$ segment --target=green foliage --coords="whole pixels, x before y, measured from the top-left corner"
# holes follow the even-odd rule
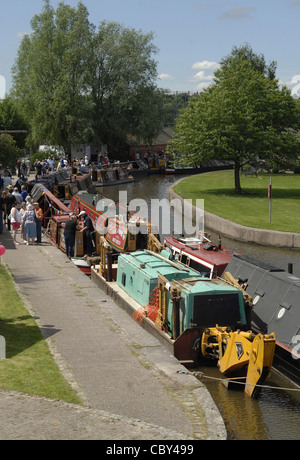
[[[160,95],[154,83],[157,75],[156,63],[152,56],[157,52],[152,42],[152,33],[144,34],[115,23],[102,22],[97,29],[89,20],[87,9],[80,1],[75,9],[61,2],[55,11],[48,0],[44,0],[44,6],[41,14],[34,16],[31,23],[33,33],[22,40],[13,72],[13,95],[31,128],[29,143],[63,146],[67,154],[70,150],[71,145],[77,143],[107,143],[112,146],[118,145],[123,142],[128,134],[148,139],[153,138],[159,128]]]
[[[18,110],[16,105],[12,99],[7,97],[0,102],[0,130],[2,131],[6,130],[7,131],[27,131],[27,126],[24,119],[21,115],[20,111]],[[25,144],[26,134],[20,133],[14,134],[14,138],[16,142],[16,145],[20,148],[24,148]]]
[[[23,151],[19,149],[16,145],[16,142],[11,135],[7,134],[1,134],[0,137],[0,165],[2,165],[2,167],[6,167],[10,165],[14,166],[16,162],[17,159],[23,155]]]
[[[173,128],[176,123],[176,119],[178,118],[180,111],[187,108],[191,97],[191,96],[188,92],[182,93],[173,93],[164,91],[162,95],[163,103],[163,112],[162,116],[163,120],[163,125],[169,127]]]
[[[240,169],[243,164],[256,162],[257,158],[264,159],[279,166],[283,165],[298,154],[300,146],[299,138],[297,133],[300,125],[299,108],[286,87],[279,88],[279,82],[274,78],[275,62],[268,68],[262,56],[257,56],[247,46],[240,49],[234,49],[231,55],[223,60],[220,68],[215,73],[214,84],[209,88],[203,91],[197,99],[193,98],[187,109],[183,111],[177,122],[175,138],[171,141],[168,148],[169,152],[175,151],[183,153],[182,164],[193,165],[211,159],[232,160],[235,165],[235,191],[241,193],[240,174]]]
[[[157,51],[152,42],[153,37],[152,33],[145,34],[124,27],[117,23],[103,21],[94,35],[92,41],[87,74],[87,83],[90,90],[89,98],[92,106],[93,123],[91,126],[93,134],[98,142],[107,143],[114,149],[120,144],[125,143],[127,135],[136,136],[140,139],[151,141],[158,131],[160,119],[159,115],[160,103],[160,94],[153,82],[157,76],[156,63],[152,57]]]

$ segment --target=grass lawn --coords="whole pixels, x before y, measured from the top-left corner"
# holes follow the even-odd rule
[[[174,188],[174,191],[185,199],[204,199],[205,210],[212,213],[245,226],[275,230],[300,233],[300,175],[288,174],[275,174],[271,176],[266,174],[259,174],[258,177],[241,175],[241,184],[244,194],[238,196],[234,192],[234,172],[232,170],[211,172],[186,178]],[[272,177],[272,216],[271,223],[269,223],[269,210],[268,187],[270,183],[270,177]]]
[[[0,335],[4,337],[6,341],[6,360],[0,360],[0,389],[7,391],[16,391],[50,398],[80,404],[81,400],[62,375],[52,356],[46,343],[35,321],[24,306],[22,301],[15,289],[13,281],[3,266],[0,266]]]

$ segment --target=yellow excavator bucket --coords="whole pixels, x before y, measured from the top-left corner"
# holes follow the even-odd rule
[[[276,342],[274,333],[268,335],[264,335],[260,334],[256,335],[254,340],[252,344],[252,350],[248,366],[247,377],[245,387],[245,393],[253,398],[257,398],[261,388],[256,385],[262,385],[269,374],[272,366],[275,350]]]
[[[240,376],[236,378],[242,382],[245,382],[245,393],[252,398],[257,398],[262,385],[269,374],[272,366],[275,350],[276,341],[274,333],[267,335],[255,334],[251,331],[246,332],[240,331],[231,332],[230,328],[220,327],[218,325],[214,328],[206,329],[202,337],[201,351],[204,357],[210,358],[218,360],[217,364],[222,374],[226,375],[243,376],[242,381]]]

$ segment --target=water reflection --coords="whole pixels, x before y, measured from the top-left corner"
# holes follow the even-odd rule
[[[243,391],[229,390],[218,380],[205,379],[205,384],[216,402],[220,412],[226,425],[229,439],[248,440],[300,440],[300,392],[285,391],[280,388],[291,388],[290,382],[273,370],[265,383],[266,387],[262,389],[260,396],[257,400],[252,399],[245,395]],[[217,379],[224,378],[217,368],[206,367],[202,367],[196,370],[203,372],[207,376]]]

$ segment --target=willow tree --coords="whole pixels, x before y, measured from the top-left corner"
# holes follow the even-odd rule
[[[12,95],[19,104],[25,118],[31,128],[31,141],[36,144],[47,142],[62,146],[69,152],[71,144],[78,140],[78,135],[84,128],[88,111],[84,91],[85,70],[87,63],[87,51],[91,30],[86,7],[80,2],[75,9],[61,2],[56,11],[50,6],[49,0],[45,0],[41,14],[34,16],[31,22],[32,33],[23,38],[13,70],[13,86]]]
[[[131,136],[150,144],[160,128],[160,120],[161,94],[158,90],[155,83],[157,76],[157,64],[154,57],[158,49],[152,44],[153,36],[152,32],[144,34],[140,31],[125,27],[115,22],[102,21],[99,26],[93,38],[87,71],[89,91],[89,96],[93,109],[93,131],[95,138],[101,140],[104,144],[108,144],[111,150],[117,150],[122,144],[126,143],[127,136]]]
[[[87,9],[80,1],[75,9],[61,2],[56,10],[51,6],[49,0],[44,0],[44,6],[41,13],[31,20],[32,33],[23,38],[13,71],[13,87],[12,94],[22,111],[31,128],[31,140],[35,143],[49,143],[62,146],[68,154],[73,143],[107,143],[115,146],[125,141],[127,135],[145,139],[153,138],[159,128],[160,121],[158,92],[155,83],[157,74],[156,63],[153,57],[157,51],[152,42],[153,35],[126,28],[116,23],[103,22],[97,27],[89,21]]]
[[[240,172],[241,166],[247,163],[255,163],[259,159],[265,159],[277,164],[287,162],[298,155],[300,145],[298,136],[299,124],[299,109],[289,90],[285,87],[280,88],[275,76],[276,65],[273,61],[270,66],[266,66],[263,56],[258,56],[248,47],[234,48],[233,53],[222,61],[219,69],[215,72],[213,85],[202,92],[199,98],[192,100],[189,106],[181,115],[177,121],[175,136],[167,148],[171,152],[175,151],[183,153],[181,164],[192,165],[212,159],[229,160],[234,163],[235,175],[235,193],[241,193]]]

